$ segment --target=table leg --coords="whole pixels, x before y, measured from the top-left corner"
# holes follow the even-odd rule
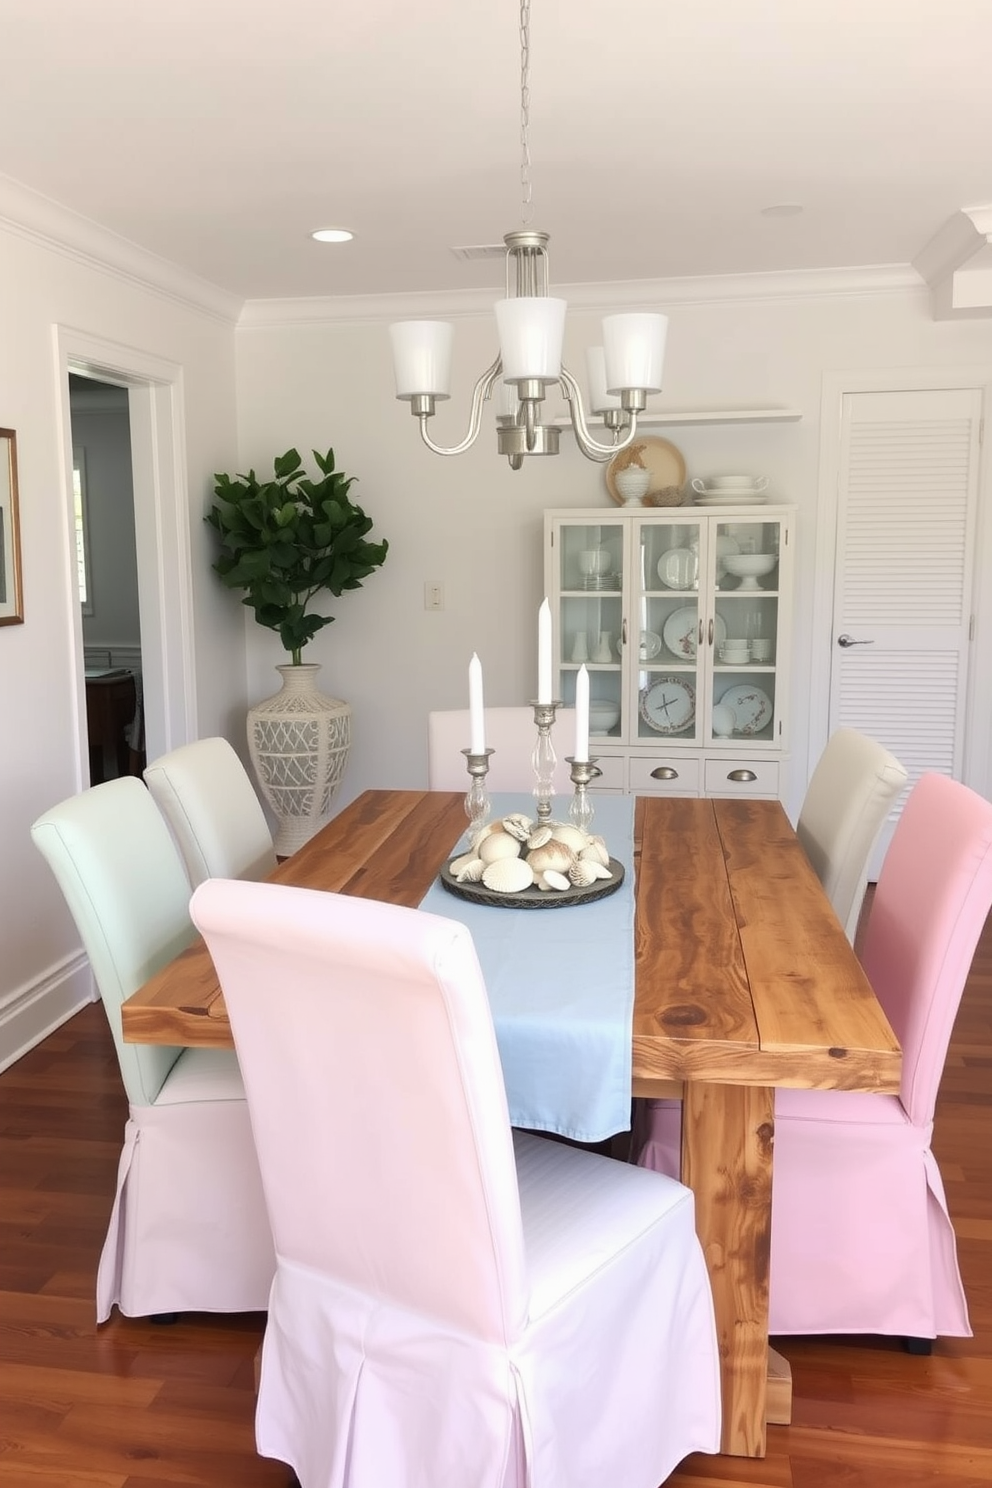
[[[770,1239],[774,1092],[771,1088],[708,1084],[689,1080],[685,1086],[682,1129],[682,1179],[694,1191],[697,1230],[703,1247],[712,1285],[720,1351],[723,1412],[721,1451],[730,1455],[756,1457],[764,1456],[768,1357],[768,1268]]]

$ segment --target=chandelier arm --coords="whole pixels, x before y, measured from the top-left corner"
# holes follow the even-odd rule
[[[428,432],[428,413],[417,414],[422,439],[429,449],[437,455],[457,455],[467,450],[475,442],[481,429],[483,406],[486,400],[491,396],[492,390],[502,368],[502,357],[498,355],[496,359],[476,383],[473,393],[469,427],[466,437],[457,445],[447,448],[434,443]]]
[[[561,366],[559,381],[569,406],[569,411],[577,442],[581,452],[589,459],[604,463],[633,442],[637,432],[637,412],[633,410],[629,413],[630,422],[621,439],[614,436],[614,442],[609,445],[601,445],[591,436],[585,417],[579,385],[563,365]]]

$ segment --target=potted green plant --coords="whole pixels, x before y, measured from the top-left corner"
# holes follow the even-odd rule
[[[351,738],[351,710],[348,704],[321,694],[315,684],[320,665],[302,662],[303,649],[334,617],[311,608],[324,592],[336,596],[359,587],[385,560],[389,543],[368,539],[374,522],[348,495],[354,479],[335,469],[334,451],[312,452],[322,478],[309,479],[296,448],[274,459],[274,479],[260,481],[252,469],[245,475],[215,474],[216,502],[204,519],[217,532],[221,547],[212,566],[226,587],[243,591],[242,603],[253,610],[258,623],[276,632],[291,661],[277,667],[284,682],[278,694],[250,707],[248,715],[248,750],[260,787],[278,823],[274,846],[281,857],[297,849],[327,821],[347,760]]]

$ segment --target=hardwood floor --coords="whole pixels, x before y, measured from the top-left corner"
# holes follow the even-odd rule
[[[8,1488],[279,1488],[289,1481],[285,1467],[256,1457],[253,1440],[253,1359],[261,1337],[263,1317],[190,1316],[170,1328],[118,1316],[97,1331],[94,1321],[94,1277],[115,1181],[125,1110],[112,1044],[100,1006],[88,1007],[0,1077],[0,1482]],[[943,1079],[934,1142],[956,1228],[975,1338],[938,1341],[931,1357],[909,1357],[896,1343],[879,1340],[781,1340],[794,1380],[793,1425],[769,1428],[768,1454],[761,1462],[694,1455],[668,1481],[679,1488],[987,1488],[992,1481],[992,920],[972,969]]]

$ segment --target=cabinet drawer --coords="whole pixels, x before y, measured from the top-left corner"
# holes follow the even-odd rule
[[[601,756],[596,753],[594,738],[590,743],[590,753],[596,761],[601,774],[595,781],[591,789],[603,791],[624,792],[626,788],[625,773],[625,760],[622,755],[610,756]]]
[[[700,762],[698,757],[677,754],[673,755],[631,756],[629,763],[629,792],[642,794],[653,793],[686,796],[697,796],[700,792]]]
[[[779,798],[779,760],[741,759],[728,755],[717,758],[707,758],[704,763],[704,795],[718,797],[749,796],[771,799]]]

